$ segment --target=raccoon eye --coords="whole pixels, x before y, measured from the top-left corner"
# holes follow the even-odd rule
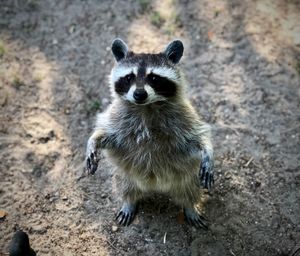
[[[152,74],[151,73],[148,77],[150,81],[154,82],[158,80],[158,77],[156,75]]]
[[[133,80],[134,76],[133,74],[129,74],[125,76],[126,83],[127,82],[129,83]]]

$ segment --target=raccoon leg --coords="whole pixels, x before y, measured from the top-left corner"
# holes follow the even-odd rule
[[[177,186],[177,190],[174,186],[173,195],[173,197],[176,203],[182,206],[183,206],[185,219],[187,223],[196,227],[197,228],[202,228],[206,230],[208,229],[208,220],[199,213],[195,206],[199,200],[200,198],[200,191],[197,182],[195,182],[196,176],[195,178],[191,177],[195,181],[193,182],[192,180],[186,184],[181,184]],[[190,179],[186,179],[186,181],[188,180]]]
[[[88,140],[87,144],[86,155],[86,167],[89,174],[94,174],[97,169],[99,160],[98,155],[98,149],[106,147],[110,140],[111,139],[107,136],[106,136],[102,130],[96,130],[91,136]]]
[[[127,179],[123,177],[123,204],[116,216],[116,220],[120,225],[127,226],[133,221],[137,211],[137,205],[139,200],[142,196],[142,192],[131,182]]]

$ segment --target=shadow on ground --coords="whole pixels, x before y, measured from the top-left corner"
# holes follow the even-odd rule
[[[296,13],[300,6],[295,3],[260,1],[253,3],[242,3],[238,1],[139,1],[135,2],[121,1],[45,1],[41,2],[29,0],[1,4],[0,32],[1,122],[0,204],[8,213],[6,220],[1,223],[1,248],[6,248],[14,230],[19,227],[28,231],[32,241],[32,246],[41,255],[258,255],[288,255],[299,240],[299,152],[299,44],[294,30],[300,23]],[[113,64],[109,46],[114,37],[123,37],[135,51],[162,50],[168,41],[176,37],[182,38],[186,46],[186,52],[182,64],[190,85],[189,94],[193,103],[208,122],[212,124],[216,151],[216,164],[217,184],[212,196],[206,193],[203,211],[212,221],[211,229],[207,232],[179,224],[177,220],[178,208],[165,197],[157,195],[142,202],[139,215],[133,224],[127,228],[117,227],[113,220],[114,214],[120,205],[120,199],[113,169],[104,159],[95,176],[78,179],[82,174],[86,139],[91,131],[96,112],[104,109],[110,102],[107,76]]]

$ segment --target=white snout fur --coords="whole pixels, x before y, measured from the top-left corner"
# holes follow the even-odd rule
[[[166,100],[164,97],[159,95],[155,93],[154,89],[150,86],[146,84],[144,87],[144,88],[148,95],[147,98],[144,103],[140,104],[136,103],[136,101],[133,96],[134,93],[136,89],[137,88],[135,84],[131,86],[129,90],[122,98],[133,103],[140,105],[144,105],[152,103],[158,101],[162,101]]]

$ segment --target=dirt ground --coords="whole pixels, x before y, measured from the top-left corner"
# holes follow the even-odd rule
[[[244,1],[232,0],[162,0],[116,1],[76,0],[72,1],[50,0],[0,0],[0,208],[8,214],[0,222],[0,253],[6,253],[13,232],[19,228],[28,232],[32,246],[39,255],[202,255],[221,256],[260,255],[269,256],[300,255],[300,32],[300,2],[279,0]],[[110,101],[107,77],[114,62],[110,49],[111,41],[117,37],[122,37],[134,51],[160,51],[174,38],[182,39],[186,47],[181,64],[190,85],[188,92],[193,104],[213,128],[216,180],[214,191],[203,191],[202,210],[211,222],[209,231],[197,230],[181,222],[180,208],[163,196],[157,195],[142,202],[137,218],[130,227],[118,227],[114,221],[114,215],[121,203],[113,169],[109,162],[103,159],[100,167],[94,176],[85,176],[83,165],[86,141],[92,130],[96,113],[106,108]]]

